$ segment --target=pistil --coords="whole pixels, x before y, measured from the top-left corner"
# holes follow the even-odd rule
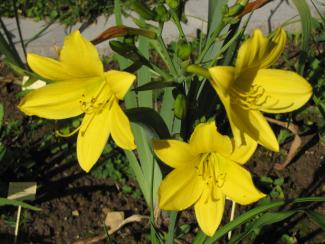
[[[221,163],[219,159],[221,156],[214,152],[210,152],[212,153],[206,153],[202,155],[200,162],[196,168],[197,169],[197,173],[205,183],[210,193],[209,196],[210,197],[215,200],[218,200],[217,191],[219,190],[216,188],[221,188],[225,182],[226,174],[222,172],[222,170],[220,166],[220,162]]]

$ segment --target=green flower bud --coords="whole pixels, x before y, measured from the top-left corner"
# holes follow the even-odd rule
[[[175,117],[179,118],[177,119],[182,119],[186,116],[187,110],[187,100],[185,95],[181,93],[179,93],[176,98],[175,100],[174,107],[174,111]]]
[[[150,8],[141,1],[137,0],[131,0],[131,8],[136,12],[143,18],[146,20],[152,20],[154,19],[154,15]]]
[[[170,15],[168,11],[163,4],[159,4],[154,10],[155,10],[156,15],[155,19],[160,22],[165,22],[169,20],[170,19]]]
[[[126,35],[123,40],[124,43],[128,45],[133,46],[135,45],[135,36],[127,35]]]
[[[180,0],[167,0],[165,1],[168,6],[172,9],[177,9],[180,4]]]
[[[181,40],[177,43],[176,48],[176,53],[179,58],[183,60],[185,60],[189,58],[192,52],[192,49],[191,44],[183,40]]]

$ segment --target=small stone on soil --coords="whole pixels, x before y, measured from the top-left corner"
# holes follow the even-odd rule
[[[72,210],[72,215],[76,217],[80,216],[79,215],[79,214],[78,210],[74,210],[73,212]]]

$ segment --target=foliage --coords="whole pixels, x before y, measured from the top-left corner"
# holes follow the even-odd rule
[[[108,143],[105,148],[103,152],[103,160],[92,169],[90,173],[94,176],[98,178],[108,178],[112,179],[116,181],[124,181],[128,178],[133,176],[133,174],[124,155],[122,153],[113,143]]]
[[[73,0],[69,1],[62,0],[56,1],[52,1],[34,0],[30,1],[22,0],[14,0],[19,14],[23,16],[33,18],[36,20],[44,20],[42,19],[57,20],[67,26],[75,25],[78,22],[91,22],[95,21],[98,16],[103,15],[108,16],[112,14],[113,10],[113,0],[105,1],[100,0],[94,1]],[[1,16],[6,17],[14,17],[14,10],[13,1],[2,1],[0,4]]]
[[[151,243],[173,243],[174,239],[190,232],[189,225],[178,225],[177,211],[168,212],[170,223],[167,231],[158,229],[155,217],[155,209],[165,196],[169,204],[168,210],[182,210],[188,206],[177,207],[183,200],[172,202],[183,193],[181,188],[178,192],[176,181],[164,188],[167,193],[158,198],[159,186],[161,194],[164,184],[170,176],[164,177],[172,170],[161,161],[174,168],[172,157],[178,158],[181,150],[171,150],[169,159],[165,154],[164,144],[175,143],[175,139],[184,147],[185,142],[189,141],[194,128],[202,122],[216,121],[218,129],[229,135],[236,141],[249,135],[254,149],[258,143],[276,152],[279,143],[290,139],[290,134],[281,129],[276,139],[268,125],[260,126],[259,122],[265,118],[251,116],[259,110],[273,113],[272,117],[301,123],[303,132],[309,132],[316,129],[321,139],[324,133],[325,103],[324,41],[325,21],[320,14],[320,21],[312,18],[306,0],[293,0],[300,16],[302,25],[302,31],[289,35],[289,39],[298,51],[292,55],[291,50],[287,50],[282,63],[276,65],[286,74],[280,77],[289,82],[296,80],[295,87],[298,91],[296,95],[287,94],[293,102],[288,105],[276,107],[287,98],[276,92],[269,92],[264,101],[257,101],[270,86],[249,89],[242,93],[234,84],[240,80],[242,84],[264,72],[277,72],[268,68],[283,51],[285,40],[285,33],[281,30],[273,31],[268,39],[257,30],[252,38],[247,38],[244,34],[249,19],[244,16],[269,1],[237,1],[230,7],[227,0],[217,1],[209,1],[208,29],[206,34],[200,32],[194,41],[185,36],[181,22],[184,18],[184,9],[185,1],[139,1],[135,0],[123,1],[117,0],[105,3],[84,1],[76,7],[69,3],[59,1],[53,5],[36,4],[29,8],[24,1],[16,3],[20,13],[29,17],[58,19],[69,26],[77,21],[92,21],[100,14],[110,14],[114,11],[117,26],[108,29],[96,39],[96,44],[108,40],[114,53],[113,58],[105,60],[111,64],[112,59],[123,71],[136,74],[138,80],[130,90],[121,104],[131,124],[137,150],[132,151],[122,146],[124,154],[110,140],[106,145],[99,161],[90,173],[97,178],[109,177],[117,181],[122,181],[131,175],[135,177],[150,211]],[[257,241],[268,231],[268,226],[284,223],[300,215],[306,216],[324,229],[324,216],[314,210],[312,204],[325,201],[324,197],[310,196],[287,200],[284,177],[275,178],[266,175],[259,178],[259,183],[269,195],[248,210],[220,228],[209,237],[199,231],[193,243],[198,244],[215,242],[237,227],[242,227],[241,232],[230,238],[229,243],[237,243],[247,238],[252,242]],[[23,141],[25,136],[32,138],[33,133],[48,124],[43,119],[7,122],[5,127],[1,126],[3,119],[3,106],[0,107],[0,158],[9,158],[0,170],[0,174],[9,171],[19,176],[18,169],[23,166],[34,170],[35,162],[29,148],[17,147],[22,153],[17,158],[17,153],[9,153],[17,148],[9,147],[17,141]],[[74,143],[70,140],[58,139],[53,132],[49,132],[38,142],[36,152],[50,148],[47,152],[50,156],[64,152],[71,154],[67,160],[74,160]],[[0,41],[0,52],[5,56],[8,63],[23,73],[28,72],[11,48],[10,38],[6,33]],[[224,180],[222,184],[216,180],[218,189],[227,190],[225,184],[233,184],[225,194],[231,192],[236,199],[241,199],[245,204],[249,194],[239,197],[243,184],[236,184],[244,179],[245,173],[234,173],[236,180]],[[219,144],[218,149],[224,146],[221,158],[201,159],[200,163],[210,165],[214,162],[220,167],[224,166],[217,160],[234,156],[237,143],[221,143],[221,138],[214,145]],[[81,116],[62,122],[55,122],[61,134],[69,134],[73,131],[78,131],[81,121]],[[179,31],[179,38],[168,46],[162,35],[165,22],[170,20]],[[303,107],[307,100],[298,97],[311,92],[303,77],[312,84],[313,92],[312,100]],[[137,28],[123,26],[122,18],[123,14],[132,18]],[[138,196],[139,192],[128,186],[123,186],[120,191]],[[198,147],[206,143],[202,135],[201,143],[187,152],[195,158]],[[283,234],[280,240],[289,243],[293,240],[289,234]],[[238,162],[248,160],[252,153],[246,152]],[[10,3],[1,3],[5,11],[11,11]],[[275,102],[263,107],[273,96],[277,97]],[[226,153],[226,144],[233,145],[231,153]],[[192,179],[182,185],[183,189],[193,183]],[[206,170],[202,170],[200,176],[204,183]],[[179,177],[187,180],[189,176],[182,172]],[[284,93],[292,90],[288,85],[283,87]],[[198,170],[199,166],[192,164],[188,169]],[[251,182],[251,175],[247,173],[245,182]],[[298,103],[300,105],[291,110],[286,108]],[[161,144],[151,142],[157,139],[164,139]],[[235,58],[239,52],[247,59]],[[224,196],[214,199],[210,190],[212,201],[221,200]],[[231,69],[238,73],[231,75],[227,72]],[[97,109],[103,103],[97,103],[92,108]],[[291,113],[286,115],[278,115],[279,111]],[[218,168],[208,179],[215,177],[215,172],[220,173]],[[209,203],[210,198],[206,198],[202,205]],[[202,211],[208,218],[213,214]],[[239,123],[235,126],[234,118],[238,118]],[[282,84],[278,83],[274,89],[279,89]],[[251,50],[242,51],[250,45]],[[205,153],[200,152],[199,157],[204,157]],[[195,207],[199,200],[193,199]],[[211,138],[213,133],[208,133],[207,137]],[[180,162],[180,169],[186,170]],[[302,83],[305,88],[297,88]],[[82,111],[89,115],[92,111]],[[244,146],[249,144],[247,137]],[[254,48],[262,50],[259,54]],[[257,54],[251,58],[249,53]],[[153,56],[158,62],[152,62]],[[120,126],[118,123],[108,126]],[[317,47],[311,50],[310,45]],[[187,158],[184,152],[182,159]],[[249,64],[241,66],[241,62]],[[288,75],[293,78],[286,80]],[[60,64],[65,65],[61,59]],[[208,153],[214,153],[214,149]]]

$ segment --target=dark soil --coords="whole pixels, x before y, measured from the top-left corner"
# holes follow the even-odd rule
[[[36,200],[30,203],[41,208],[40,212],[25,210],[23,214],[19,240],[22,243],[72,243],[77,240],[96,237],[105,233],[104,223],[107,213],[113,211],[123,211],[127,217],[134,214],[149,216],[149,212],[143,199],[121,192],[122,185],[110,179],[98,179],[90,175],[85,174],[80,168],[74,155],[60,154],[50,158],[41,158],[38,154],[37,164],[34,168],[34,177],[29,175],[28,180],[37,181],[38,187]],[[320,144],[317,133],[312,132],[302,137],[303,145],[292,163],[284,171],[275,171],[273,167],[274,163],[281,162],[287,153],[290,141],[283,146],[280,153],[276,154],[260,148],[246,166],[257,176],[266,175],[276,178],[285,177],[284,189],[286,198],[294,198],[308,196],[324,195],[325,161],[325,146]],[[303,215],[299,215],[284,224],[278,224],[269,228],[267,233],[256,243],[275,243],[285,233],[297,239],[298,243],[322,243],[325,239],[325,235],[320,228]],[[108,238],[97,243],[148,243],[149,221],[146,219],[141,222],[127,224]],[[21,120],[25,117],[17,110],[16,105],[19,99],[15,96],[19,89],[15,86],[8,83],[4,84],[0,83],[1,91],[0,102],[4,103],[6,111],[5,120]],[[15,208],[7,207],[0,209],[2,216],[0,220],[0,243],[12,243],[14,229],[3,219],[10,217],[14,222],[15,214]],[[189,233],[178,238],[179,243],[190,243],[198,229],[191,209],[181,214],[180,222],[191,226]],[[325,205],[313,204],[311,208],[325,215]],[[167,221],[163,212],[163,218],[158,221],[162,230],[166,230]],[[130,179],[125,183],[134,189],[137,185]],[[248,208],[238,207],[236,215],[240,215],[240,211]],[[1,175],[1,179],[9,179],[8,175]],[[230,218],[225,213],[224,224]],[[228,243],[224,239],[221,243]]]

